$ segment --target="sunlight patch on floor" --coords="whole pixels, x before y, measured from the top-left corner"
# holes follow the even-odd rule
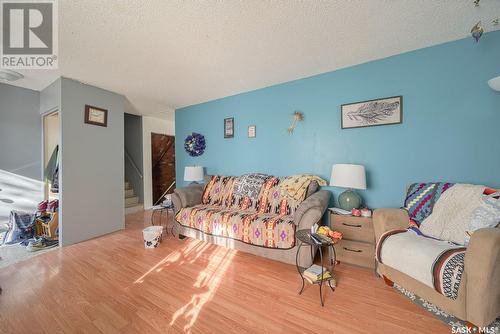
[[[140,277],[134,281],[134,284],[143,283],[145,278],[149,275],[154,272],[160,272],[171,264],[178,262],[179,266],[185,263],[184,259],[189,258],[189,263],[192,263],[197,260],[210,245],[206,243],[192,240],[186,243],[186,246],[182,250],[173,252],[168,255],[152,267]]]
[[[196,321],[204,305],[212,299],[219,285],[234,257],[236,252],[227,248],[217,247],[215,251],[211,254],[207,265],[205,269],[199,273],[197,278],[193,286],[201,291],[193,295],[188,303],[176,311],[172,317],[170,324],[172,326],[175,322],[185,320],[187,324],[183,327],[185,332],[189,332]],[[206,247],[202,247],[202,249],[206,249]]]
[[[179,260],[181,256],[181,252],[179,251],[175,251],[164,258],[155,265],[149,269],[149,270],[136,280],[135,279],[134,284],[143,283],[145,278],[154,271],[159,272],[162,270],[161,266],[170,264],[175,262]]]

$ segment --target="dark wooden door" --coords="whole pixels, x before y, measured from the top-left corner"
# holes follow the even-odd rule
[[[168,189],[168,193],[172,193],[175,187],[175,137],[162,134],[151,133],[152,166],[152,178],[153,200],[153,204],[157,203],[164,192]]]

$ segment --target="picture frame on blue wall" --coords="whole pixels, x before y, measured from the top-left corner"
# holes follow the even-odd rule
[[[233,138],[234,136],[234,118],[225,118],[224,121],[224,138]]]
[[[248,127],[248,138],[255,138],[256,136],[256,127],[255,125],[251,125],[249,126]]]
[[[366,127],[397,124],[402,124],[403,113],[402,115],[403,105],[402,96],[393,96],[389,97],[376,99],[352,103],[341,105],[341,128],[344,129]]]

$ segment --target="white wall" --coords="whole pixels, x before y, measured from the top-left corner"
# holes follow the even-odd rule
[[[169,135],[175,135],[175,126],[174,121],[145,116],[143,116],[142,127],[143,125],[143,149],[144,183],[144,208],[148,209],[153,206],[152,199],[152,175],[151,140],[151,133],[155,133]]]
[[[68,79],[61,78],[61,106],[60,110],[61,128],[61,162],[60,166],[61,218],[61,228],[60,233],[62,245],[68,245],[119,230],[124,228],[124,104],[125,98],[121,95]],[[108,122],[107,127],[84,124],[84,109],[87,104],[108,110]]]

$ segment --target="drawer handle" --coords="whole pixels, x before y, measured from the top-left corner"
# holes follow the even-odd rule
[[[362,226],[363,225],[355,224],[342,223],[342,225],[352,227],[361,228]]]
[[[356,253],[362,252],[362,250],[358,250],[352,249],[345,247],[343,247],[344,250],[352,252],[358,252]]]

